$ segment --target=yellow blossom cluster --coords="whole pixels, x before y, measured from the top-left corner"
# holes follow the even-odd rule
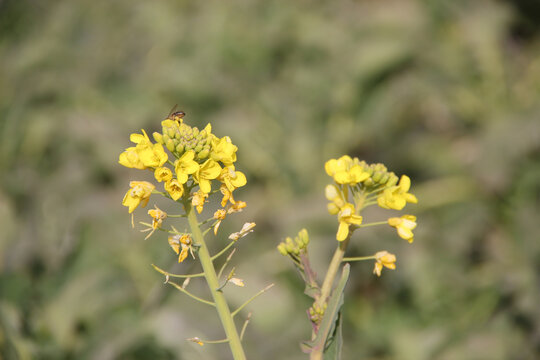
[[[348,238],[355,229],[362,226],[363,219],[360,213],[366,207],[376,204],[385,209],[402,210],[407,203],[417,203],[417,198],[409,192],[411,183],[409,177],[403,175],[400,180],[393,172],[389,172],[383,164],[368,164],[364,161],[346,155],[336,159],[331,159],[325,163],[326,173],[334,179],[334,184],[327,185],[325,189],[325,196],[329,200],[328,209],[329,213],[337,216],[339,224],[336,239],[342,241]],[[387,223],[396,228],[399,236],[411,242],[413,238],[412,230],[416,227],[416,218],[411,215],[405,215],[400,218],[390,218]]]
[[[201,131],[184,123],[182,117],[170,116],[162,122],[162,133],[154,132],[153,137],[156,142],[152,143],[146,132],[132,134],[129,139],[136,145],[127,148],[119,157],[119,163],[125,167],[146,170],[151,170],[154,174],[155,181],[162,182],[166,194],[175,201],[191,199],[198,212],[202,211],[208,195],[212,190],[213,181],[220,183],[220,190],[223,195],[222,205],[223,207],[229,202],[234,205],[233,190],[246,185],[246,178],[243,173],[235,169],[236,155],[237,148],[228,136],[219,138],[212,133],[210,123]],[[138,205],[145,206],[148,202],[149,196],[155,188],[153,184],[143,181],[132,181],[123,201],[123,205],[128,207],[131,214]],[[164,150],[168,149],[172,157]]]

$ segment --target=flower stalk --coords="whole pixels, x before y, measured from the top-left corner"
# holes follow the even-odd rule
[[[228,340],[228,341],[234,360],[245,360],[246,358],[241,342],[240,337],[238,333],[230,310],[222,290],[218,290],[220,286],[214,266],[202,233],[200,229],[196,214],[194,209],[189,201],[185,200],[183,203],[187,216],[188,221],[193,237],[194,243],[199,246],[198,253],[198,257],[203,269],[207,283],[213,299],[217,311]]]

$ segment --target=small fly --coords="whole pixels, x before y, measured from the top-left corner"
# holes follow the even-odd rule
[[[181,111],[176,111],[178,105],[176,104],[170,111],[168,117],[167,115],[167,119],[178,121],[184,117],[185,116],[185,112]]]

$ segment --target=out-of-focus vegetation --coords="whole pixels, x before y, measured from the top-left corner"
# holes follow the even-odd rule
[[[143,242],[144,235],[131,228],[129,216],[120,202],[131,178],[138,174],[117,164],[118,155],[128,144],[129,134],[143,128],[156,129],[174,103],[187,113],[186,121],[199,126],[211,122],[217,135],[229,135],[239,147],[237,168],[248,174],[248,185],[235,196],[248,202],[247,210],[222,224],[223,232],[237,231],[244,221],[256,221],[258,231],[244,239],[236,256],[237,274],[245,279],[247,288],[228,293],[235,304],[271,281],[278,285],[248,307],[254,312],[244,343],[251,359],[303,359],[297,343],[310,337],[305,311],[310,304],[286,259],[274,249],[280,240],[306,226],[310,231],[316,263],[327,263],[335,244],[335,218],[326,214],[324,160],[347,153],[370,162],[382,162],[398,174],[409,174],[420,203],[409,210],[419,217],[413,246],[398,238],[390,227],[358,232],[351,246],[351,257],[385,249],[398,255],[397,271],[372,276],[372,263],[354,263],[345,304],[345,359],[537,359],[540,353],[540,47],[540,10],[535,1],[426,1],[416,0],[344,1],[54,1],[0,0],[0,359],[226,359],[226,345],[199,346],[185,341],[186,337],[223,337],[214,313],[162,283],[164,279],[150,267],[151,262],[178,272],[191,270],[189,262],[171,267],[177,260],[161,234]],[[368,213],[366,220],[383,218],[383,213]]]

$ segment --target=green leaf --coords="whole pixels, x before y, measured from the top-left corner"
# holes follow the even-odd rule
[[[344,264],[341,277],[329,301],[319,328],[316,338],[312,341],[304,342],[301,346],[304,352],[323,351],[324,355],[324,359],[340,359],[342,342],[341,321],[341,308],[343,304],[344,290],[350,274],[350,264]]]

